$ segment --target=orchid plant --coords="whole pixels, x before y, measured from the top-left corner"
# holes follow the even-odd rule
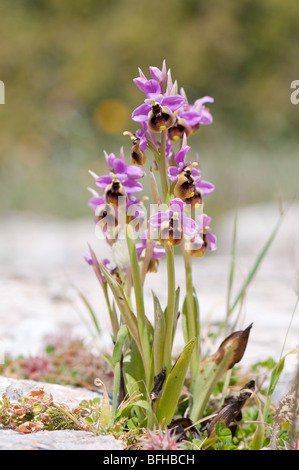
[[[192,278],[192,258],[203,256],[207,250],[214,251],[217,246],[217,240],[211,229],[211,219],[204,211],[204,198],[215,190],[213,184],[202,179],[198,158],[192,159],[188,142],[201,126],[211,124],[213,120],[211,110],[205,105],[214,101],[212,97],[206,96],[189,105],[185,91],[174,81],[164,61],[161,69],[154,67],[149,67],[150,79],[139,68],[139,76],[132,81],[144,95],[143,103],[132,112],[132,120],[140,126],[135,132],[127,131],[123,133],[131,139],[132,146],[129,163],[122,147],[119,155],[105,153],[108,174],[99,176],[91,171],[97,190],[90,188],[92,195],[88,203],[93,213],[98,237],[103,237],[110,248],[111,259],[97,257],[92,247],[86,259],[93,268],[103,289],[111,322],[114,348],[111,360],[115,375],[114,398],[111,418],[113,422],[118,405],[125,396],[143,396],[135,405],[135,412],[143,425],[150,427],[171,424],[184,385],[188,386],[190,393],[190,418],[195,421],[201,418],[210,395],[223,374],[242,358],[246,346],[250,328],[234,333],[224,340],[219,349],[211,356],[203,358],[201,354],[201,339],[198,301]],[[157,295],[153,291],[154,323],[149,320],[144,298],[144,283],[148,272],[158,272],[160,258],[166,258],[167,274],[167,305],[163,308]],[[186,282],[184,298],[180,309],[180,286],[176,286],[175,259],[175,250],[181,250],[183,256]],[[174,338],[179,321],[181,321],[186,345],[178,358],[173,357]],[[140,197],[143,190],[142,181],[147,175],[149,179],[150,193]],[[144,170],[149,165],[149,172]]]

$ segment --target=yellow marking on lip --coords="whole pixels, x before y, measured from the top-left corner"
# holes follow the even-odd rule
[[[162,126],[160,126],[160,130],[166,130],[166,126],[164,125]]]

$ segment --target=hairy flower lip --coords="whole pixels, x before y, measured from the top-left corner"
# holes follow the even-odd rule
[[[168,129],[172,127],[175,121],[175,117],[174,113],[170,109],[170,108],[166,106],[162,106],[158,103],[153,105],[151,110],[148,115],[148,126],[151,131],[156,132],[160,132],[163,130]]]

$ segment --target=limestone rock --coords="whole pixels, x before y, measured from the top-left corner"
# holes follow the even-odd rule
[[[6,428],[0,428],[0,450],[123,450],[122,442],[109,435],[96,435],[92,432],[71,430],[63,430],[51,431],[43,430],[27,434],[20,433],[15,430]],[[102,392],[94,392],[81,388],[72,387],[33,381],[29,380],[20,380],[4,377],[0,377],[0,399],[4,394],[13,402],[23,398],[30,392],[37,389],[43,388],[47,395],[51,394],[55,403],[60,404],[65,404],[71,409],[75,407],[83,400],[89,400],[99,396]]]

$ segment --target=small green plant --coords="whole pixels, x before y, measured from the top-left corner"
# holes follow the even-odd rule
[[[89,430],[87,423],[81,417],[78,409],[70,410],[64,405],[58,404],[54,402],[52,396],[47,396],[42,388],[30,392],[25,398],[17,401],[10,400],[7,396],[3,395],[0,402],[0,427],[9,427],[21,433],[30,433],[42,430],[57,430],[66,429]]]

